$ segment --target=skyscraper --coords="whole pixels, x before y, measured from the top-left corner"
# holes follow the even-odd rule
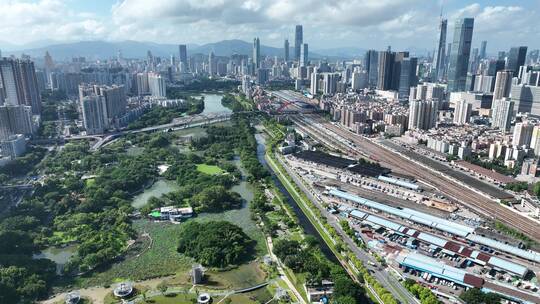
[[[209,54],[208,65],[208,72],[210,76],[212,76],[216,75],[217,71],[216,61],[215,56],[213,51],[212,50]]]
[[[289,54],[290,48],[288,39],[285,39],[284,44],[284,58],[285,62],[288,62],[289,60]]]
[[[427,130],[434,127],[436,123],[437,119],[439,105],[439,101],[434,99],[429,101],[417,100],[410,101],[409,106],[409,120],[408,125],[409,129],[420,129]]]
[[[517,76],[520,67],[525,64],[526,55],[527,53],[527,46],[521,46],[519,47],[512,47],[507,55],[507,58],[506,69],[512,71],[514,76]]]
[[[388,90],[392,88],[392,77],[393,69],[395,54],[389,50],[383,52],[379,52],[378,61],[378,74],[377,89],[382,90]]]
[[[80,100],[83,117],[83,124],[86,130],[87,134],[91,135],[94,134],[101,134],[105,131],[106,127],[105,116],[106,109],[105,108],[105,97],[97,95],[88,95],[90,96],[85,96]]]
[[[179,45],[179,58],[181,66],[182,72],[185,72],[189,70],[188,60],[187,59],[187,46],[182,44],[183,45]]]
[[[29,60],[19,59],[17,60],[5,58],[0,59],[0,76],[1,86],[4,92],[0,95],[4,96],[6,104],[15,105],[23,105],[32,106],[32,114],[39,115],[41,112],[41,98],[38,87],[37,79],[33,62]]]
[[[487,40],[486,42],[485,40],[481,42],[480,52],[479,55],[479,59],[484,59],[486,58],[486,54]]]
[[[166,90],[165,79],[160,75],[156,73],[149,73],[148,77],[149,89],[152,96],[159,97],[166,97]]]
[[[448,76],[448,91],[451,92],[464,91],[466,87],[467,71],[468,69],[474,23],[474,18],[462,18],[455,21],[454,35],[453,37],[452,48],[450,54]]]
[[[534,125],[530,123],[527,121],[519,123],[516,123],[513,134],[512,143],[515,147],[525,146],[529,147],[531,142],[533,130],[534,130]]]
[[[319,89],[319,73],[315,72],[312,72],[310,82],[310,92],[312,95],[316,95],[318,93]]]
[[[260,41],[258,37],[256,37],[255,39],[254,37],[253,48],[253,60],[256,69],[261,67],[260,64]]]
[[[513,101],[508,98],[503,98],[499,99],[493,100],[492,107],[492,122],[491,127],[498,128],[503,131],[508,131],[510,128],[514,105],[514,101]]]
[[[472,104],[463,99],[457,102],[455,107],[454,116],[454,120],[453,118],[454,123],[458,125],[462,125],[468,123],[471,115],[472,109]]]
[[[303,43],[303,29],[302,25],[296,25],[295,32],[295,47],[294,45],[295,51],[295,59],[296,61],[300,61],[301,51],[301,46]]]
[[[405,57],[407,58],[402,58],[399,64],[399,83],[397,88],[399,95],[398,95],[400,99],[409,97],[410,87],[412,86],[416,86],[417,84],[416,70],[417,64],[417,58],[411,57],[413,58]]]
[[[510,93],[512,81],[512,71],[506,70],[502,71],[497,72],[495,81],[495,85],[493,93],[493,100],[495,100],[500,99],[504,97],[508,97]]]
[[[18,134],[31,135],[34,130],[32,120],[32,112],[31,107],[23,105],[4,105],[0,107],[0,140],[6,139],[13,135]]]
[[[441,19],[439,26],[439,30],[440,30],[437,48],[436,55],[435,53],[433,65],[434,67],[434,72],[433,74],[434,80],[442,80],[444,76],[445,67],[446,51],[445,49],[446,45],[447,23],[447,19]]]
[[[303,43],[301,49],[300,66],[307,66],[308,62],[308,45],[307,43]]]
[[[373,87],[377,86],[378,78],[378,52],[375,50],[368,50],[365,55],[364,58],[364,67],[366,70],[368,74],[368,84]]]

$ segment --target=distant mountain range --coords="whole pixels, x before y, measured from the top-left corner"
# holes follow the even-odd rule
[[[0,42],[0,50],[4,49],[3,54],[20,56],[22,54],[26,54],[36,58],[42,58],[47,50],[55,60],[64,60],[79,56],[83,56],[92,59],[102,59],[114,57],[120,50],[124,58],[145,58],[148,50],[155,56],[168,57],[173,54],[178,57],[178,45],[172,44],[161,44],[157,43],[132,41],[131,40],[119,42],[93,41],[86,41],[67,43],[48,44],[44,41],[39,47],[35,42],[32,46],[27,47],[23,46],[17,49],[17,46],[6,43]],[[229,56],[233,54],[242,54],[251,56],[252,52],[252,43],[241,40],[225,40],[217,42],[202,45],[190,44],[187,45],[189,55],[200,53],[206,55],[212,51],[218,56]],[[362,56],[366,49],[351,47],[345,47],[311,51],[309,55],[312,59],[325,58],[332,60],[358,58]],[[283,49],[264,45],[261,45],[261,54],[268,56],[283,56]],[[292,47],[290,54],[293,54]]]

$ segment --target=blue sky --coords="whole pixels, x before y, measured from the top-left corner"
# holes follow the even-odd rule
[[[200,44],[227,39],[241,39],[249,41],[255,36],[259,36],[263,44],[281,46],[284,38],[292,39],[294,24],[303,24],[305,41],[314,49],[350,46],[381,49],[391,44],[394,49],[416,48],[421,49],[431,49],[435,46],[441,1],[431,0],[336,0],[332,1],[308,0],[98,0],[0,0],[0,11],[4,13],[0,19],[0,49],[10,44],[24,45],[38,41],[45,43],[87,40],[105,40],[109,41],[130,40],[149,41],[163,43],[195,43]],[[475,17],[475,27],[472,44],[479,45],[481,40],[488,40],[488,51],[504,50],[515,45],[528,45],[530,49],[540,48],[540,34],[536,27],[540,18],[540,0],[514,1],[503,0],[479,1],[445,0],[443,14],[449,21],[448,39],[452,37],[453,20],[459,17]]]

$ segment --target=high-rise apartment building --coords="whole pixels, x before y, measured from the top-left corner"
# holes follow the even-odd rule
[[[434,99],[429,101],[419,100],[413,100],[409,102],[409,116],[408,129],[420,129],[427,130],[433,128],[436,124],[439,106],[439,101]]]
[[[451,92],[464,91],[466,88],[467,73],[469,65],[469,60],[471,47],[474,23],[474,18],[462,18],[455,21],[454,35],[453,37],[452,48],[450,52],[448,76],[448,91]]]
[[[105,97],[93,94],[91,95],[85,96],[80,100],[81,104],[81,108],[83,116],[83,124],[86,130],[87,134],[91,135],[96,134],[103,134],[107,127],[106,122],[106,112]]]
[[[319,78],[319,73],[315,72],[313,72],[311,73],[310,86],[310,92],[312,95],[316,95],[319,91],[320,90],[319,85],[320,81]]]
[[[525,146],[529,147],[531,143],[532,135],[533,133],[534,125],[526,121],[524,122],[516,123],[513,134],[512,140],[512,144],[517,147]]]
[[[511,121],[514,108],[514,102],[508,98],[502,98],[500,99],[493,100],[492,105],[492,121],[491,126],[495,128],[499,128],[501,130],[505,132],[509,130],[511,125]]]
[[[472,110],[472,104],[468,102],[465,100],[461,100],[456,103],[456,104],[454,112],[454,117],[453,122],[458,125],[462,125],[468,123],[470,119]]]
[[[4,103],[12,105],[26,105],[32,107],[32,113],[36,115],[41,114],[41,98],[38,86],[34,64],[31,60],[20,59],[16,60],[14,59],[2,58],[0,61],[0,87],[3,88]]]
[[[337,84],[339,76],[339,74],[331,73],[323,73],[323,80],[324,86],[323,90],[325,95],[332,95],[336,93],[337,89]]]
[[[160,74],[154,73],[149,73],[148,78],[148,79],[150,94],[155,97],[166,97],[166,85],[165,80]]]
[[[0,107],[0,140],[9,138],[10,136],[18,134],[28,135],[32,135],[34,132],[34,125],[32,121],[32,112],[31,107],[23,105],[4,105]]]

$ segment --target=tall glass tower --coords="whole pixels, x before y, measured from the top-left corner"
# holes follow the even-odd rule
[[[303,43],[303,29],[302,25],[296,25],[295,32],[295,46],[294,44],[295,52],[295,59],[296,61],[300,61],[301,55],[301,47]]]
[[[471,47],[474,23],[474,18],[462,18],[456,20],[455,24],[453,40],[449,59],[448,82],[448,91],[451,92],[464,91],[466,88],[466,83]]]
[[[444,78],[445,69],[446,49],[445,51],[446,45],[447,23],[447,19],[441,19],[439,27],[440,32],[438,42],[437,48],[437,52],[434,57],[433,68],[434,66],[434,71],[433,75],[435,81],[440,80]]]

